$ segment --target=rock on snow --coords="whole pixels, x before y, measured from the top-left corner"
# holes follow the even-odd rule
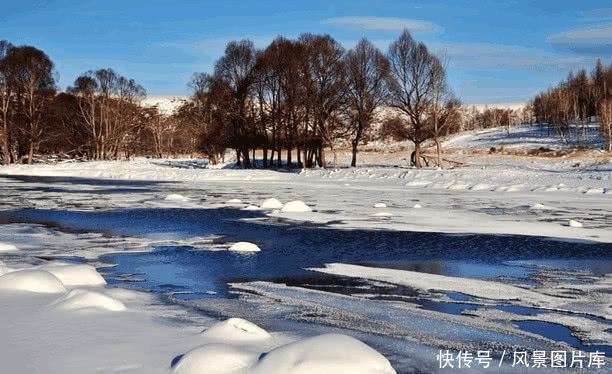
[[[294,200],[296,201],[291,201],[287,203],[282,207],[281,211],[284,212],[310,212],[312,209],[303,202],[300,200]]]
[[[262,250],[256,245],[252,243],[248,242],[237,242],[230,247],[229,250],[233,251],[244,252],[258,252]]]
[[[41,293],[64,293],[66,290],[61,280],[54,275],[46,271],[38,270],[21,270],[8,273],[0,276],[0,289],[22,291],[27,291]]]

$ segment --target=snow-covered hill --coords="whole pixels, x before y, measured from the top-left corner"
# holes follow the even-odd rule
[[[189,96],[183,95],[151,95],[142,100],[141,105],[146,107],[150,107],[157,106],[162,114],[171,114],[184,102],[189,99]]]

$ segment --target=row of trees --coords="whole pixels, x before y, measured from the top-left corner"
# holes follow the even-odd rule
[[[63,153],[95,159],[118,158],[122,150],[128,155],[130,151],[141,149],[143,144],[152,138],[151,123],[156,119],[157,111],[142,108],[138,103],[145,94],[144,89],[135,82],[116,73],[111,68],[86,72],[75,80],[74,85],[64,92],[58,93],[56,87],[56,75],[53,62],[43,51],[31,46],[14,46],[6,41],[0,41],[0,145],[3,164],[25,161],[31,165],[35,152],[51,154]]]
[[[329,35],[303,34],[294,41],[279,37],[263,50],[256,50],[253,43],[248,40],[229,42],[223,56],[216,62],[214,74],[196,73],[190,83],[194,98],[178,111],[178,120],[201,124],[200,148],[214,160],[225,148],[234,148],[238,161],[246,168],[252,167],[256,149],[263,150],[263,167],[282,165],[282,152],[286,151],[287,166],[294,166],[293,153],[297,156],[296,164],[301,167],[326,166],[326,149],[330,149],[334,157],[333,164],[337,164],[337,148],[341,145],[350,145],[352,150],[352,166],[356,165],[359,146],[370,136],[374,123],[384,121],[384,127],[397,138],[412,140],[415,145],[415,163],[419,167],[422,142],[433,138],[439,147],[439,137],[456,118],[460,105],[447,86],[445,67],[438,57],[431,53],[424,44],[414,40],[408,31],[404,31],[385,54],[366,39],[362,39],[354,48],[347,51]]]
[[[608,145],[608,149],[612,151],[612,133],[610,119],[612,115],[612,63],[606,68],[599,59],[589,76],[583,68],[575,74],[570,73],[567,79],[560,82],[557,86],[539,94],[532,100],[533,111],[537,122],[552,124],[555,128],[559,136],[568,142],[570,134],[570,122],[575,121],[584,121],[592,117],[598,116],[601,133]]]

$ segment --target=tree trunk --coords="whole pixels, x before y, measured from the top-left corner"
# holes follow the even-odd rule
[[[248,149],[244,149],[242,153],[243,155],[243,168],[246,169],[250,169],[251,167],[251,163],[249,155]]]
[[[319,148],[319,165],[324,168],[326,168],[327,167],[325,154],[325,150],[323,146]]]
[[[292,168],[292,148],[288,147],[287,150],[287,166],[288,168]]]
[[[33,161],[33,157],[34,145],[32,141],[30,141],[28,155],[28,165],[31,165]]]
[[[263,168],[268,168],[268,150],[265,146],[263,149]]]
[[[352,144],[352,156],[351,167],[356,167],[357,156],[358,150],[358,143],[354,141]]]
[[[418,168],[422,168],[421,161],[421,146],[420,142],[415,142],[415,167]]]
[[[3,161],[4,165],[9,165],[10,161],[9,140],[9,135],[6,116],[4,116],[4,127],[3,140],[2,138],[3,144]]]

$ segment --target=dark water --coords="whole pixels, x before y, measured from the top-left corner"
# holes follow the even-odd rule
[[[464,277],[489,278],[502,277],[525,278],[535,271],[535,267],[525,266],[520,261],[515,265],[507,265],[507,259],[526,261],[528,265],[549,260],[562,260],[577,267],[597,266],[600,273],[605,266],[612,272],[612,245],[597,243],[570,243],[523,236],[474,234],[457,236],[438,233],[332,228],[324,224],[297,224],[282,220],[266,219],[263,213],[228,208],[208,209],[151,208],[85,212],[50,210],[23,210],[3,212],[2,217],[10,222],[39,222],[85,230],[100,230],[118,235],[141,236],[169,239],[177,239],[216,234],[222,236],[209,246],[240,241],[250,241],[258,244],[263,252],[246,254],[226,251],[208,251],[205,244],[200,248],[185,246],[159,246],[151,253],[122,254],[107,256],[104,260],[119,265],[106,275],[112,277],[120,274],[143,273],[141,287],[162,291],[192,291],[197,298],[212,290],[220,296],[227,296],[227,281],[271,280],[276,278],[311,274],[304,268],[319,267],[332,262],[353,263]]]

